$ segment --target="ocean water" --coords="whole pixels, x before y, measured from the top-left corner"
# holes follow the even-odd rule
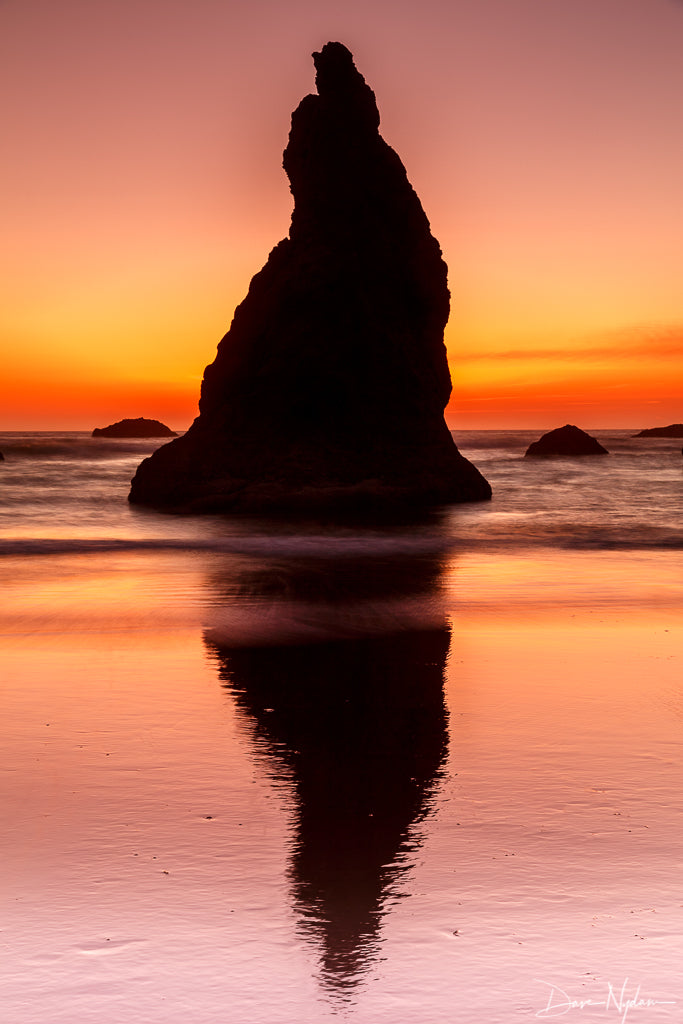
[[[175,1024],[255,1024],[503,1022],[559,1016],[579,1022],[680,1020],[683,1012],[680,783],[683,758],[683,457],[677,440],[631,438],[630,431],[595,432],[611,454],[601,459],[524,460],[523,453],[540,432],[458,432],[458,445],[493,484],[493,502],[443,508],[411,522],[296,522],[276,517],[170,516],[127,505],[128,480],[157,442],[96,439],[73,433],[0,434],[0,581],[0,664],[3,701],[3,906],[0,1017],[14,1024]]]
[[[420,536],[434,537],[433,522],[422,530],[362,532],[335,531],[325,522],[317,532],[311,523],[302,531],[285,523],[218,517],[183,517],[159,515],[127,506],[128,483],[140,461],[158,446],[158,441],[95,439],[83,433],[0,433],[0,450],[6,455],[2,469],[1,550],[6,554],[49,553],[131,548],[210,548],[249,555],[300,544],[303,553],[355,551],[370,536],[374,545],[412,546]],[[479,546],[514,549],[543,546],[577,549],[682,549],[681,521],[683,461],[679,439],[636,439],[631,431],[606,431],[598,434],[611,457],[541,460],[522,458],[528,445],[540,435],[538,431],[463,431],[458,434],[459,447],[495,485],[494,501],[455,507],[443,516],[439,533],[445,544],[465,548]]]

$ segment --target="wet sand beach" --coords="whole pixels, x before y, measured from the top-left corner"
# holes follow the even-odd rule
[[[545,550],[514,555],[464,552],[357,563],[325,566],[317,617],[311,618],[311,578],[323,570],[300,558],[262,566],[214,553],[108,554],[4,562],[9,599],[3,623],[5,949],[2,986],[4,1012],[15,1024],[42,1021],[249,1022],[352,1020],[363,1024],[484,1019],[490,1024],[557,1013],[568,1000],[604,1001],[639,997],[658,1001],[632,1019],[677,1020],[683,995],[677,982],[681,951],[680,847],[683,614],[678,560],[663,552],[566,552]],[[605,1020],[605,1006],[568,1009],[583,1021]],[[364,574],[375,582],[361,607],[357,596]],[[265,622],[270,642],[254,639]]]
[[[196,1024],[308,1024],[341,1019],[367,1024],[485,1021],[490,1024],[563,1015],[567,1020],[678,1020],[683,996],[679,983],[683,907],[680,895],[683,605],[680,455],[672,440],[634,440],[629,430],[599,436],[611,454],[602,460],[527,460],[528,431],[466,434],[464,452],[494,485],[493,502],[450,507],[416,521],[333,523],[229,517],[175,517],[134,509],[126,503],[128,480],[154,442],[108,441],[77,434],[2,435],[4,505],[0,512],[0,653],[3,702],[3,1015],[14,1024],[164,1024],[189,1020]]]

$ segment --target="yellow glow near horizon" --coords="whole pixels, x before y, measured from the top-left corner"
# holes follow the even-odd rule
[[[251,4],[162,5],[160,0],[96,5],[28,0],[1,6],[3,50],[0,72],[2,94],[13,97],[2,126],[9,159],[0,166],[4,244],[0,259],[3,371],[0,389],[0,428],[90,428],[96,423],[135,414],[173,419],[173,427],[186,427],[196,413],[199,381],[250,282],[288,227],[292,199],[280,164],[292,110],[315,85],[310,53],[331,37],[347,42],[379,101],[382,134],[401,156],[448,262],[453,311],[446,335],[455,389],[448,416],[480,426],[564,420],[567,395],[613,425],[682,420],[680,356],[675,344],[683,323],[680,265],[683,153],[678,99],[683,89],[683,8],[666,0],[596,0],[567,6],[521,0],[488,0],[475,5],[428,0],[419,7],[373,0],[359,7],[337,0],[304,0],[295,11],[256,0]]]

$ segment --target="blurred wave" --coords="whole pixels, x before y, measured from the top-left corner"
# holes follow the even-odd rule
[[[0,449],[6,460],[0,463],[0,555],[33,556],[133,551],[207,551],[254,557],[300,556],[345,558],[383,552],[388,554],[435,553],[484,548],[491,550],[549,547],[571,550],[683,550],[683,463],[678,439],[637,439],[628,431],[598,431],[598,438],[608,449],[611,457],[599,460],[583,459],[526,460],[523,453],[539,431],[464,431],[457,434],[459,449],[480,468],[493,487],[493,501],[452,506],[418,522],[307,522],[236,516],[172,516],[128,506],[129,482],[140,461],[163,442],[158,439],[103,439],[76,432],[0,433]]]

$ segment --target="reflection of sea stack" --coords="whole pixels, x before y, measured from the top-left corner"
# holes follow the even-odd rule
[[[221,675],[241,717],[249,724],[259,751],[259,760],[278,783],[289,781],[293,802],[290,874],[292,900],[302,934],[320,956],[321,979],[325,986],[341,992],[358,983],[376,958],[382,920],[392,896],[401,895],[403,878],[422,839],[419,824],[427,812],[445,765],[448,739],[443,683],[451,633],[442,619],[428,611],[425,625],[412,629],[391,628],[391,612],[403,601],[414,607],[436,597],[439,586],[439,558],[365,558],[357,560],[296,560],[244,577],[244,595],[257,612],[261,593],[269,622],[277,629],[277,593],[285,616],[291,601],[299,602],[303,612],[311,597],[324,598],[328,636],[318,642],[268,646],[230,646],[229,610],[236,583],[234,572],[226,579],[214,578],[212,588],[219,597],[214,612],[220,622],[222,609],[229,614],[222,627],[207,630],[207,642],[218,658]],[[357,608],[358,629],[354,631],[350,609]],[[368,635],[367,621],[378,626],[376,635]]]
[[[567,425],[544,434],[538,441],[532,443],[525,452],[525,457],[548,458],[566,456],[584,456],[609,454],[607,450],[593,437],[574,425]]]
[[[374,958],[385,901],[406,865],[401,853],[420,843],[412,828],[424,814],[448,749],[443,691],[443,677],[450,636],[445,628],[380,637],[284,647],[246,648],[218,652],[224,678],[241,712],[250,718],[263,750],[264,741],[272,759],[276,778],[291,778],[295,801],[291,874],[294,901],[305,935],[313,938],[320,952],[324,983],[337,988],[356,984]]]
[[[446,264],[399,158],[378,134],[379,116],[373,95],[343,44],[328,43],[315,55],[317,95],[306,96],[294,113],[284,164],[295,200],[289,237],[277,244],[263,269],[253,279],[212,364],[204,371],[199,416],[184,436],[161,448],[138,468],[130,494],[131,502],[196,511],[426,504],[490,498],[490,485],[456,449],[442,416],[451,388],[443,334],[449,311]]]

